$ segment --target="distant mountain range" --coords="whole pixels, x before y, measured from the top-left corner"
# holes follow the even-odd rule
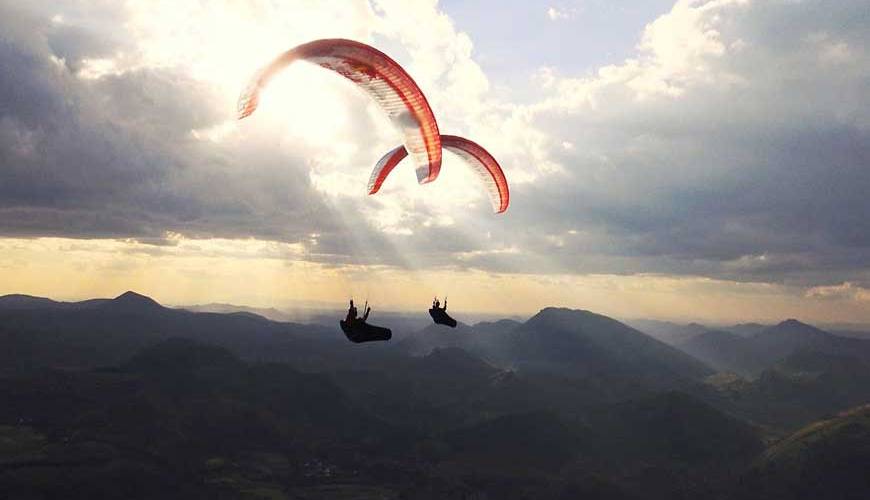
[[[870,477],[867,473],[867,468],[870,463],[870,405],[863,405],[801,429],[770,447],[755,463],[740,485],[739,496],[746,499],[783,500],[806,500],[826,498],[859,500],[865,498],[870,490]]]
[[[691,355],[719,371],[730,371],[748,377],[756,377],[764,370],[772,367],[792,354],[801,350],[813,350],[833,354],[844,354],[870,360],[870,337],[865,337],[859,332],[829,332],[793,319],[789,319],[775,325],[764,325],[756,323],[746,323],[729,326],[709,327],[696,323],[684,325],[665,321],[636,320],[631,323],[654,337]]]
[[[198,312],[226,313],[244,312],[258,315],[274,321],[324,325],[330,327],[334,326],[337,318],[343,317],[346,313],[346,309],[339,307],[329,307],[321,304],[317,307],[297,308],[292,309],[262,308],[223,303],[210,303],[208,304],[179,306],[175,308]],[[419,312],[381,310],[377,304],[371,304],[373,308],[373,322],[392,329],[394,334],[394,339],[399,339],[411,333],[416,332],[432,323],[424,308]],[[502,321],[520,321],[519,317],[504,319],[492,314],[473,313],[471,317],[479,319],[481,323],[498,323]]]
[[[587,311],[547,307],[527,321],[503,320],[458,326],[454,331],[415,317],[398,317],[396,338],[385,351],[423,355],[437,348],[458,347],[500,367],[550,371],[574,376],[595,374],[636,377],[656,386],[671,386],[679,381],[696,380],[715,371],[731,371],[752,378],[797,351],[807,349],[870,359],[870,341],[840,337],[792,319],[773,326],[746,324],[714,329],[695,323],[684,325],[658,321],[641,321],[633,323],[655,333],[649,334],[610,318]],[[318,324],[291,323],[279,310],[250,308],[239,312],[237,306],[214,304],[200,308],[226,312],[202,312],[164,307],[152,299],[130,291],[112,299],[94,299],[77,302],[61,302],[24,295],[0,296],[0,333],[14,340],[15,354],[6,349],[6,369],[39,366],[49,360],[70,366],[117,362],[147,344],[176,335],[226,346],[241,356],[251,359],[281,359],[302,355],[317,358],[313,351],[336,348],[322,345],[336,343],[342,351],[349,352],[338,329],[329,325],[339,319],[326,317]],[[95,341],[106,346],[95,353],[88,346]],[[29,353],[42,360],[30,362]],[[282,320],[267,319],[263,314]]]
[[[206,304],[189,306],[182,306],[178,308],[194,312],[202,312],[228,314],[243,312],[252,314],[263,317],[270,320],[280,322],[293,322],[293,315],[275,308],[260,308],[220,303],[210,303]]]
[[[347,341],[331,317],[316,325],[271,320],[253,311],[199,312],[165,307],[148,297],[130,291],[115,298],[69,302],[19,295],[0,296],[0,489],[16,498],[92,498],[120,490],[129,498],[236,498],[248,496],[306,498],[582,498],[654,499],[663,498],[854,498],[830,492],[866,492],[867,411],[859,407],[870,401],[870,365],[865,341],[841,337],[794,320],[766,326],[749,324],[715,329],[700,325],[649,324],[658,339],[622,322],[589,311],[547,307],[526,321],[485,321],[452,329],[430,324],[407,330],[391,342],[356,345]]]
[[[811,350],[829,354],[841,354],[870,360],[870,341],[837,336],[793,319],[789,319],[776,325],[765,328],[749,336],[744,337],[725,331],[711,330],[676,344],[677,347],[721,371],[731,371],[747,376],[756,376],[764,370],[802,350]]]
[[[508,320],[478,323],[472,326],[461,324],[455,329],[432,325],[400,342],[398,346],[410,353],[420,355],[438,348],[453,347],[464,349],[499,367],[551,372],[569,376],[598,376],[636,378],[656,387],[672,387],[691,380],[697,380],[712,373],[711,369],[687,355],[624,324],[610,318],[587,311],[558,308],[545,308],[524,323]]]
[[[0,351],[0,373],[30,371],[44,367],[84,368],[118,364],[143,348],[172,337],[184,337],[225,347],[248,359],[273,359],[294,351],[294,344],[303,341],[316,347],[328,340],[336,341],[343,338],[337,330],[317,326],[274,322],[250,313],[199,313],[163,307],[151,298],[132,292],[127,292],[113,299],[95,299],[78,302],[58,302],[47,299],[17,295],[0,297],[0,342],[5,348]]]
[[[298,360],[304,358],[310,361],[329,357],[334,361],[354,351],[337,328],[272,321],[250,312],[216,313],[197,312],[163,307],[151,298],[132,292],[127,292],[113,299],[95,299],[76,303],[57,302],[42,298],[19,296],[0,297],[0,337],[9,347],[0,357],[6,370],[27,370],[42,366],[84,367],[116,364],[146,346],[170,337],[184,337],[225,347],[247,359]],[[499,367],[543,371],[573,376],[586,375],[636,378],[656,387],[671,387],[707,376],[712,370],[681,352],[615,320],[586,311],[546,308],[524,323],[508,320],[465,325],[453,330],[431,325],[401,341],[379,346],[363,346],[355,352],[384,351],[370,358],[393,353],[427,354],[437,348],[459,347]]]

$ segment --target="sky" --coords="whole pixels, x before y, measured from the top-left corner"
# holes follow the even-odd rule
[[[352,295],[391,310],[424,309],[434,295],[448,295],[453,310],[523,315],[551,305],[581,308],[615,316],[723,322],[784,320],[870,323],[870,105],[870,11],[865,0],[684,0],[468,1],[448,0],[129,1],[89,0],[0,2],[0,293],[24,293],[66,300],[113,296],[131,288],[167,304],[228,303],[279,308],[301,303],[339,305]],[[235,121],[235,100],[251,76],[280,52],[313,39],[340,37],[363,41],[384,50],[405,67],[426,94],[443,133],[463,135],[485,146],[500,162],[511,185],[511,206],[505,214],[492,215],[483,187],[461,160],[447,153],[439,180],[418,186],[412,168],[398,168],[376,196],[365,190],[372,165],[402,137],[367,96],[339,76],[306,63],[295,63],[271,83],[255,116]]]

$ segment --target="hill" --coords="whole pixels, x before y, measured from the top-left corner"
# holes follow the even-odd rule
[[[344,482],[371,483],[370,472],[379,462],[355,463],[354,456],[373,444],[393,439],[387,427],[363,413],[325,376],[300,373],[285,365],[249,365],[221,348],[183,339],[170,339],[149,347],[118,367],[95,371],[47,372],[31,377],[0,381],[0,485],[4,498],[103,498],[121,496],[128,498],[241,498],[247,490],[283,489],[282,483],[303,486],[329,468],[331,476],[340,476]],[[391,451],[383,451],[378,459],[390,459]]]
[[[856,500],[865,498],[870,488],[870,477],[867,473],[867,468],[870,463],[870,405],[864,405],[826,420],[814,423],[798,431],[772,446],[768,449],[743,481],[742,497],[749,499],[805,499]]]
[[[635,378],[654,387],[674,386],[689,380],[695,380],[710,374],[712,370],[693,358],[616,320],[587,311],[556,308],[546,308],[511,332],[510,357],[518,368],[552,371],[576,376],[603,375]]]
[[[853,356],[870,360],[870,341],[858,339],[840,337],[812,326],[790,318],[776,325],[764,328],[749,336],[742,336],[728,331],[712,330],[675,345],[683,351],[707,363],[718,370],[735,372],[748,377],[756,377],[762,372],[797,352],[810,350],[829,354]]]
[[[472,327],[462,324],[455,329],[431,325],[399,342],[397,348],[414,355],[421,355],[440,348],[461,348],[500,368],[552,373],[572,377],[601,377],[613,379],[639,379],[654,387],[671,387],[706,376],[711,370],[695,359],[616,320],[587,311],[555,308],[545,308],[523,324],[509,320],[479,323]]]
[[[870,400],[870,362],[838,351],[853,346],[790,322],[771,333],[810,340],[751,379],[716,373],[686,354],[611,318],[580,310],[546,308],[524,323],[510,321],[485,322],[453,329],[430,326],[398,342],[358,345],[347,342],[336,329],[271,321],[248,312],[226,314],[200,313],[166,308],[150,298],[130,292],[115,298],[66,303],[20,297],[0,300],[0,356],[6,363],[0,376],[0,490],[21,497],[93,498],[108,491],[129,498],[167,497],[412,498],[740,498],[732,488],[763,451],[762,440],[778,439],[808,422]],[[705,328],[693,340],[714,336],[736,343],[756,341]]]
[[[626,324],[667,344],[674,346],[679,343],[684,342],[700,334],[707,332],[710,328],[698,323],[681,324],[669,321],[637,319],[639,320],[626,321]]]
[[[719,371],[730,371],[746,376],[751,376],[757,374],[766,367],[767,360],[753,349],[753,343],[749,340],[736,334],[721,330],[710,330],[674,345],[680,349],[690,355],[704,362]]]
[[[62,304],[51,299],[20,294],[9,294],[11,295],[0,296],[0,310],[16,310],[40,308],[58,307]]]
[[[774,429],[792,430],[807,423],[865,402],[870,401],[870,362],[858,357],[839,354],[831,354],[807,349],[798,351],[764,371],[754,380],[716,380],[695,388],[696,395],[723,410]]]
[[[31,496],[77,498],[99,497],[106,487],[129,498],[241,497],[253,490],[280,497],[317,498],[366,493],[376,497],[445,498],[489,497],[518,498],[585,495],[626,499],[608,457],[627,457],[669,469],[675,462],[666,454],[652,453],[644,443],[654,442],[663,429],[655,419],[636,422],[624,403],[609,402],[598,384],[535,373],[524,374],[500,370],[457,348],[439,349],[423,357],[394,358],[385,363],[316,374],[302,373],[285,364],[248,363],[223,348],[188,339],[170,338],[145,348],[117,366],[90,370],[51,370],[0,381],[0,489],[15,498]],[[692,405],[669,405],[666,415],[687,429],[709,429],[710,415],[690,409]],[[667,499],[686,485],[674,483],[660,492]],[[581,463],[594,464],[595,473],[574,470]],[[596,414],[613,415],[601,420],[581,417]],[[631,427],[632,439],[616,439]],[[647,484],[642,475],[632,484]]]
[[[767,328],[771,326],[757,323],[741,323],[735,325],[719,328],[722,330],[744,337],[750,337],[755,335]]]
[[[238,313],[247,313],[265,318],[277,322],[292,322],[292,315],[274,308],[260,308],[220,303],[210,303],[198,305],[184,306],[178,308],[194,312],[217,313],[225,314]]]
[[[276,360],[296,359],[300,362],[318,363],[317,358],[334,349],[341,353],[346,341],[338,329],[291,323],[277,323],[249,313],[218,314],[214,313],[197,313],[165,307],[148,297],[132,292],[127,292],[113,299],[98,299],[69,303],[34,298],[0,297],[0,332],[0,374],[31,372],[45,367],[86,368],[119,364],[143,348],[172,337],[184,337],[224,347],[247,359]]]
[[[504,320],[496,322],[483,322],[470,326],[460,322],[455,329],[431,323],[424,328],[407,336],[396,344],[398,349],[409,354],[417,356],[425,355],[437,349],[452,348],[459,348],[474,354],[492,364],[503,367],[510,366],[510,361],[507,350],[511,338],[509,334],[517,328],[520,323],[510,320]]]

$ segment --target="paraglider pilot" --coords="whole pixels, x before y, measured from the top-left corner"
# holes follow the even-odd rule
[[[341,329],[345,334],[348,339],[355,343],[375,341],[384,341],[389,340],[392,336],[390,329],[367,324],[367,322],[371,309],[366,302],[364,309],[364,315],[358,318],[358,311],[351,298],[349,303],[349,307],[346,319],[340,322]]]
[[[440,302],[436,296],[433,301],[432,307],[437,310],[446,311],[447,307],[447,298],[445,298],[444,304],[442,308]]]
[[[435,323],[448,326],[454,329],[457,325],[457,321],[446,314],[447,304],[446,296],[443,307],[436,296],[433,301],[432,307],[429,311],[430,315]]]
[[[346,319],[347,324],[351,325],[356,321],[358,317],[358,313],[353,301],[353,299],[350,299],[348,313]]]

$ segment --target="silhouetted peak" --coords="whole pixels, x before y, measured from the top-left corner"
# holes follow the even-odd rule
[[[774,331],[793,332],[814,334],[821,335],[825,335],[827,333],[811,325],[807,324],[795,319],[787,319],[772,327],[765,331]]]
[[[157,302],[149,297],[137,293],[132,291],[128,291],[115,298],[110,302],[114,305],[122,305],[126,307],[132,307],[144,309],[147,308],[162,308],[162,306]]]
[[[578,312],[583,310],[578,310],[562,307],[549,306],[540,310],[535,316],[548,315],[565,314]]]
[[[581,310],[557,307],[548,307],[543,309],[527,321],[524,325],[525,329],[532,328],[545,328],[551,330],[569,330],[574,331],[592,326],[601,327],[605,325],[614,326],[621,326],[628,327],[620,323],[615,319],[586,310]]]
[[[579,318],[590,318],[597,317],[601,318],[605,317],[586,310],[578,309],[573,309],[561,307],[546,307],[540,311],[529,320],[528,322],[544,320],[556,320],[571,319],[575,320]]]
[[[22,294],[12,294],[8,295],[0,296],[0,307],[14,308],[18,309],[54,306],[58,304],[58,303],[50,299]]]
[[[730,326],[723,327],[723,329],[744,337],[750,337],[756,335],[771,326],[758,323],[751,323],[741,323]]]
[[[791,318],[784,321],[783,321],[776,326],[787,326],[789,327],[810,326],[804,323],[803,323],[796,319]]]
[[[833,337],[832,335],[811,325],[806,324],[794,319],[787,319],[774,326],[765,329],[756,334],[754,338],[763,340],[765,339],[781,341],[788,339],[792,341],[800,341],[815,340]]]
[[[9,294],[0,296],[0,301],[7,301],[7,300],[11,301],[26,300],[39,300],[37,301],[51,300],[45,298],[23,294]]]

